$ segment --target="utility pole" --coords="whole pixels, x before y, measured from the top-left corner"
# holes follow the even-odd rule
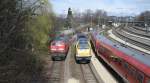
[[[92,27],[92,14],[91,16],[91,29]]]
[[[148,32],[147,29],[146,17],[145,13],[144,15],[144,27],[146,30],[146,34]]]
[[[129,17],[125,16],[126,22],[126,27],[128,27],[128,18]]]
[[[100,14],[98,17],[98,28],[100,28]]]

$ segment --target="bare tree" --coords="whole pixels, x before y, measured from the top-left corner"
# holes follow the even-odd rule
[[[96,12],[94,14],[94,21],[96,24],[100,24],[98,23],[102,24],[106,23],[107,19],[107,13],[105,11],[101,10],[96,10]]]

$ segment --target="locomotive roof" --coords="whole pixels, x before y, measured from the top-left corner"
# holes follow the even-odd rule
[[[97,35],[96,37],[102,41],[102,42],[107,44],[113,47],[114,48],[115,48],[123,52],[129,56],[130,56],[145,64],[149,66],[150,68],[150,55],[147,54],[136,50],[132,49],[128,47],[124,47],[119,44],[120,43],[115,43],[105,37],[101,35]]]

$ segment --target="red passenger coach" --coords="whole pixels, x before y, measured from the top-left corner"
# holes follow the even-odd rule
[[[119,43],[115,43],[111,41],[105,37],[101,35],[96,33],[92,33],[91,35],[91,39],[94,46],[95,46],[95,50],[100,58],[101,58],[115,71],[123,78],[125,82],[130,83],[150,83],[150,55],[146,54],[143,54],[143,53],[132,49],[127,47],[122,47],[124,46],[119,45]]]

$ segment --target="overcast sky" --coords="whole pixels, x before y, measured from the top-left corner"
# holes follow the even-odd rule
[[[51,4],[52,2],[54,12],[57,14],[66,14],[67,12],[68,7],[71,7],[73,11],[83,12],[84,10],[89,9],[93,10],[94,11],[98,9],[100,9],[104,10],[108,12],[108,15],[136,15],[143,11],[148,10],[150,10],[150,0],[50,0]]]

